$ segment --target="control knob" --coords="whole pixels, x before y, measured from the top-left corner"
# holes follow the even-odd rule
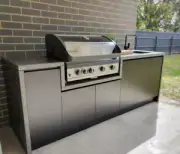
[[[110,69],[113,70],[115,69],[115,65],[110,65]]]
[[[101,72],[105,71],[105,67],[103,66],[99,67],[99,68]]]
[[[75,72],[76,75],[79,75],[80,74],[80,70],[78,69],[76,69]]]
[[[87,74],[87,70],[86,69],[82,69],[82,73],[85,74]]]
[[[93,73],[94,71],[94,69],[90,68],[88,69],[88,73]]]

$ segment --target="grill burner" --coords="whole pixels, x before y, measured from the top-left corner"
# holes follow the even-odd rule
[[[120,55],[121,51],[120,49],[114,41],[104,36],[80,35],[61,35],[47,34],[45,40],[46,41],[47,55],[50,59],[51,58],[64,62],[65,62],[65,78],[67,83],[74,81],[82,80],[87,79],[98,79],[99,77],[112,75],[116,74],[120,75],[120,66],[121,62]]]

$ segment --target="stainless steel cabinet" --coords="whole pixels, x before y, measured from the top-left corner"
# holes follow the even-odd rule
[[[60,137],[61,133],[61,129],[62,125],[61,123],[62,119],[61,114],[61,100],[60,79],[60,70],[58,69],[54,69],[52,70],[37,71],[29,72],[25,72],[24,80],[25,80],[26,99],[27,101],[28,114],[30,129],[30,133],[32,144],[32,149],[37,148],[50,142],[54,141]]]
[[[102,84],[96,86],[96,118],[102,118],[113,114],[119,111],[120,109],[120,80],[115,81]]]
[[[63,128],[65,132],[71,132],[79,130],[82,127],[87,124],[94,121],[95,117],[95,86],[90,86],[92,87],[89,87],[78,89],[73,90],[65,92],[62,93],[62,98],[63,108],[62,112],[63,118]]]
[[[163,57],[156,57],[154,58],[140,59],[132,60],[128,60],[123,62],[123,78],[121,82],[121,108],[124,109],[122,108],[132,107],[133,105],[137,105],[141,103],[150,101],[155,97],[159,95],[159,91],[161,72],[163,60]]]

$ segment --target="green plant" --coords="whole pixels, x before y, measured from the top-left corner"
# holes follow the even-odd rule
[[[152,0],[140,0],[139,7],[138,5],[137,20],[137,29],[141,30],[158,31],[169,31],[170,28],[171,30],[173,15],[173,10],[174,8],[172,3],[164,2],[159,1],[159,2],[156,3]]]
[[[110,39],[114,40],[115,42],[116,40],[116,36],[113,34],[109,34],[107,37]]]

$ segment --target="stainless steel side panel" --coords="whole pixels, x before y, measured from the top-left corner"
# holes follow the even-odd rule
[[[29,132],[27,112],[26,104],[24,100],[25,96],[24,89],[24,72],[22,71],[18,71],[14,65],[3,59],[2,61],[4,73],[4,77],[6,85],[7,96],[8,106],[9,112],[10,124],[14,132],[18,138],[26,152],[29,153],[31,152],[31,148]]]
[[[90,86],[92,87],[88,87],[65,92],[62,93],[62,100],[63,106],[62,104],[63,110],[62,109],[63,116],[63,128],[66,133],[80,130],[83,126],[95,120],[95,86]]]
[[[30,130],[30,134],[32,143],[32,147],[33,149],[41,147],[43,145],[47,144],[56,140],[61,136],[61,126],[62,128],[61,120],[62,122],[61,113],[61,99],[60,78],[60,69],[54,69],[50,70],[46,70],[29,72],[25,72],[25,86],[27,102]]]
[[[155,97],[159,95],[159,91],[161,79],[161,74],[163,59],[163,57],[153,57],[155,58],[150,58],[131,60],[125,60],[123,63],[123,77],[121,83],[121,108],[125,108],[140,104],[140,103],[149,101],[153,99]]]
[[[120,109],[120,80],[116,80],[118,81],[114,81],[102,84],[96,86],[96,118],[99,118],[113,114],[119,111]]]

